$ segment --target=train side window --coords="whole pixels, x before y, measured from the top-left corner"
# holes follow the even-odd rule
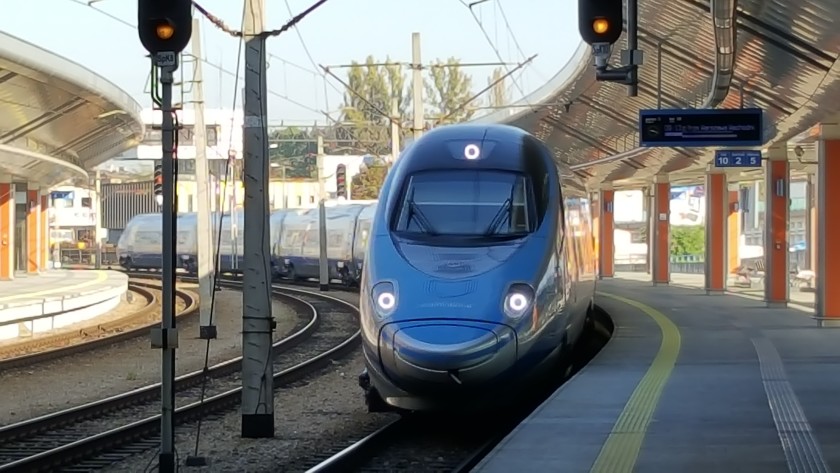
[[[343,232],[337,230],[329,231],[328,240],[328,246],[333,247],[338,247],[342,245],[344,239],[343,236]]]

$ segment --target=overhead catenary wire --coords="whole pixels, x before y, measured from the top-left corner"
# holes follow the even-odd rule
[[[480,29],[484,37],[495,53],[498,59],[501,63],[505,62],[498,48],[494,43],[479,17],[477,16],[473,7],[487,0],[476,1],[471,3],[467,3],[466,0],[460,0],[461,4],[465,6],[469,10],[470,14]],[[515,78],[511,77],[512,82],[517,89],[528,106],[532,109],[532,106],[528,100],[526,94],[520,84]],[[505,72],[509,73],[511,72],[508,67],[503,65]]]
[[[262,37],[268,37],[279,36],[295,26],[307,16],[329,1],[330,0],[318,0],[302,12],[294,16],[285,24],[279,29],[263,31],[257,36]],[[199,12],[203,14],[213,24],[226,33],[234,37],[243,37],[244,33],[240,30],[234,30],[224,23],[224,21],[211,13],[195,1],[192,1],[193,4]]]
[[[90,9],[112,20],[120,23],[125,26],[136,30],[137,25],[118,17],[82,0],[69,0],[72,2]],[[304,104],[286,95],[270,89],[268,89],[268,93],[273,96],[313,113],[320,115],[324,115],[328,114],[324,110],[320,110]],[[234,77],[237,80],[241,80],[241,74],[237,69],[237,72],[233,72],[222,66],[205,58],[201,58],[202,63],[228,76]],[[319,75],[319,73],[275,55],[269,54],[270,57],[301,70],[308,72],[314,75]],[[329,121],[332,117],[327,117]]]
[[[303,49],[312,66],[317,70],[318,70],[318,65],[311,54],[300,30],[296,24],[294,28]],[[325,106],[328,111],[330,109],[328,96],[327,85],[331,86],[334,90],[340,94],[344,93],[339,88],[327,80],[326,74],[321,71],[318,71],[323,81],[324,89]],[[289,15],[294,15],[288,0],[284,0],[287,11]]]

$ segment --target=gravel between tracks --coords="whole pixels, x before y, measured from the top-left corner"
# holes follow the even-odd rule
[[[182,472],[302,472],[324,458],[395,418],[392,414],[368,414],[356,379],[363,366],[361,351],[328,369],[290,388],[278,390],[275,394],[276,437],[272,439],[240,439],[240,413],[235,411],[203,421],[199,454],[208,456],[211,464],[207,467],[185,467],[183,463],[187,455],[192,455],[195,443],[195,423],[178,428],[176,446],[179,456]],[[154,465],[157,461],[154,449],[112,465],[101,471],[110,472],[144,471],[151,458]]]
[[[100,399],[159,381],[160,371],[160,351],[151,349],[146,336],[103,348],[78,354],[34,366],[0,372],[0,426]],[[241,354],[241,322],[242,292],[222,289],[216,296],[215,318],[218,329],[218,339],[212,341],[210,348],[210,363],[214,364]],[[183,374],[203,367],[206,341],[198,338],[198,316],[179,324],[180,344],[177,354],[177,374]],[[284,337],[296,324],[299,316],[281,303],[274,302],[273,310],[277,323],[276,337]]]

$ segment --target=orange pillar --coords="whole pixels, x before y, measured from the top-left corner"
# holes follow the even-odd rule
[[[602,190],[600,193],[600,207],[599,254],[599,278],[610,278],[614,277],[614,216],[613,212],[614,206],[614,190]]]
[[[27,273],[36,274],[39,272],[39,264],[41,256],[40,242],[41,238],[40,227],[41,214],[40,209],[40,197],[38,189],[29,188],[26,193],[27,209],[26,223],[27,253]]]
[[[840,248],[835,242],[840,234],[840,188],[838,184],[840,175],[840,124],[822,124],[820,138],[818,143],[817,200],[816,210],[817,214],[816,231],[818,238],[815,248],[817,256],[816,279],[816,316],[828,318],[840,318]]]
[[[728,200],[727,207],[728,211],[727,220],[727,275],[732,273],[741,265],[739,251],[741,230],[740,226],[741,222],[740,205],[740,191],[737,189],[728,191]]]
[[[599,195],[598,193],[592,193],[590,196],[590,205],[592,228],[593,243],[595,263],[594,267],[597,271],[600,267],[599,261],[600,235],[600,221],[601,211]]]
[[[12,280],[14,276],[15,262],[14,240],[15,216],[15,185],[8,179],[4,179],[0,184],[0,280]]]
[[[41,271],[47,270],[50,253],[50,231],[48,215],[49,205],[49,190],[45,189],[42,189],[40,199],[40,254],[39,267]]]
[[[789,164],[785,142],[778,146],[768,150],[765,162],[765,235],[764,248],[765,270],[765,301],[768,307],[787,307],[789,292],[789,241],[788,236],[790,191]]]
[[[652,259],[652,279],[654,285],[667,285],[670,281],[670,184],[667,180],[667,176],[656,176],[654,187],[653,208],[651,213],[653,234],[651,239],[653,248],[649,249]]]
[[[711,170],[706,174],[705,187],[706,202],[705,231],[705,289],[707,294],[724,294],[728,270],[727,249],[728,238],[727,227],[729,212],[727,207],[728,201],[728,191],[726,177],[724,173]]]

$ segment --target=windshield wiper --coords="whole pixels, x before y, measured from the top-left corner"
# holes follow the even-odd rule
[[[411,218],[415,219],[423,231],[428,234],[434,236],[438,235],[438,233],[433,227],[426,216],[416,204],[413,200],[409,202],[409,209],[411,213]]]
[[[509,211],[512,205],[512,200],[508,197],[502,204],[494,217],[491,221],[488,227],[484,233],[484,236],[491,236],[497,234],[498,231],[502,223],[509,219]]]

